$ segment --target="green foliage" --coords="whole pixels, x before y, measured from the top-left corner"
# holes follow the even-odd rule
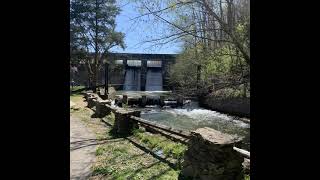
[[[110,48],[114,46],[119,45],[124,48],[124,41],[123,43],[124,34],[115,31],[115,18],[120,12],[120,8],[115,5],[115,0],[102,0],[98,1],[94,0],[72,0],[71,3],[70,18],[72,45],[77,46],[86,49],[87,47],[96,48],[100,52]],[[93,44],[98,43],[98,48]],[[98,36],[94,36],[97,32]]]
[[[85,88],[85,86],[72,86],[74,87],[70,86],[70,91],[77,91],[77,90]]]
[[[98,156],[102,155],[104,150],[103,146],[99,146],[96,150],[96,156]]]
[[[249,74],[249,66],[242,57],[238,54],[236,49],[232,46],[223,46],[213,51],[206,51],[203,45],[200,44],[195,47],[191,47],[184,50],[182,54],[178,57],[177,62],[171,69],[170,74],[170,83],[177,91],[181,90],[187,94],[191,94],[194,90],[200,95],[202,92],[207,93],[211,87],[215,88],[216,93],[222,95],[237,97],[244,94],[243,82],[249,82],[248,78],[244,76]],[[202,89],[196,91],[196,88],[198,82]],[[200,81],[197,82],[197,73],[200,73]],[[197,65],[201,66],[200,72],[197,71]],[[240,31],[244,26],[239,26]]]
[[[112,173],[113,169],[109,167],[96,167],[95,169],[94,167],[93,174],[93,175],[102,174],[102,175],[106,175]]]
[[[116,27],[115,18],[120,12],[120,8],[116,6],[116,0],[71,0],[70,5],[70,47],[71,63],[74,65],[85,64],[88,71],[88,76],[91,88],[97,85],[97,73],[102,65],[105,56],[112,47],[119,46],[125,49],[124,39],[125,35],[123,33],[115,31]]]

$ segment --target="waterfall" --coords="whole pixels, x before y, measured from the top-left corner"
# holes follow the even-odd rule
[[[162,72],[161,68],[148,68],[147,72],[146,83],[146,91],[162,91],[163,89],[163,85]]]
[[[123,89],[127,91],[140,91],[140,68],[127,68],[125,76],[125,81]]]

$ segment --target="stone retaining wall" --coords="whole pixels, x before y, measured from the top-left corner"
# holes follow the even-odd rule
[[[207,96],[199,98],[199,105],[208,109],[230,114],[240,116],[246,117],[250,117],[250,98],[223,98],[211,96]]]

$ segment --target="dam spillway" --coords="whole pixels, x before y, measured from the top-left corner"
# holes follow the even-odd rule
[[[143,64],[141,61],[137,60],[128,60],[127,63],[125,71],[125,79],[124,83],[123,90],[128,91],[162,91],[163,89],[163,80],[162,65],[161,61],[145,61]]]

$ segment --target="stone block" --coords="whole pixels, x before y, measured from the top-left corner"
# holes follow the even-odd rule
[[[185,160],[182,165],[183,167],[182,172],[184,177],[189,177],[198,179],[233,180],[239,180],[243,178],[242,163],[244,159],[240,154],[233,150],[233,145],[240,142],[241,139],[228,134],[221,133],[221,132],[210,128],[204,127],[206,128],[200,128],[192,132],[191,133],[188,150],[185,154]]]
[[[96,113],[97,117],[100,117],[101,118],[107,115],[107,113],[108,115],[110,111],[108,109],[106,105],[109,104],[107,105],[111,105],[111,101],[109,100],[103,100],[99,99],[101,100],[97,100],[96,105]]]
[[[145,107],[147,103],[147,99],[146,95],[142,95],[141,100],[141,104],[140,105],[141,107]]]
[[[128,110],[121,108],[120,108],[115,111],[115,121],[113,129],[117,134],[122,135],[127,135],[131,134],[133,129],[138,127],[138,123],[132,120],[131,120],[130,116],[133,116],[140,117],[140,111]]]
[[[94,107],[96,104],[97,103],[95,103],[97,98],[92,96],[91,96],[89,97],[88,98],[87,103],[87,107],[90,108]]]

